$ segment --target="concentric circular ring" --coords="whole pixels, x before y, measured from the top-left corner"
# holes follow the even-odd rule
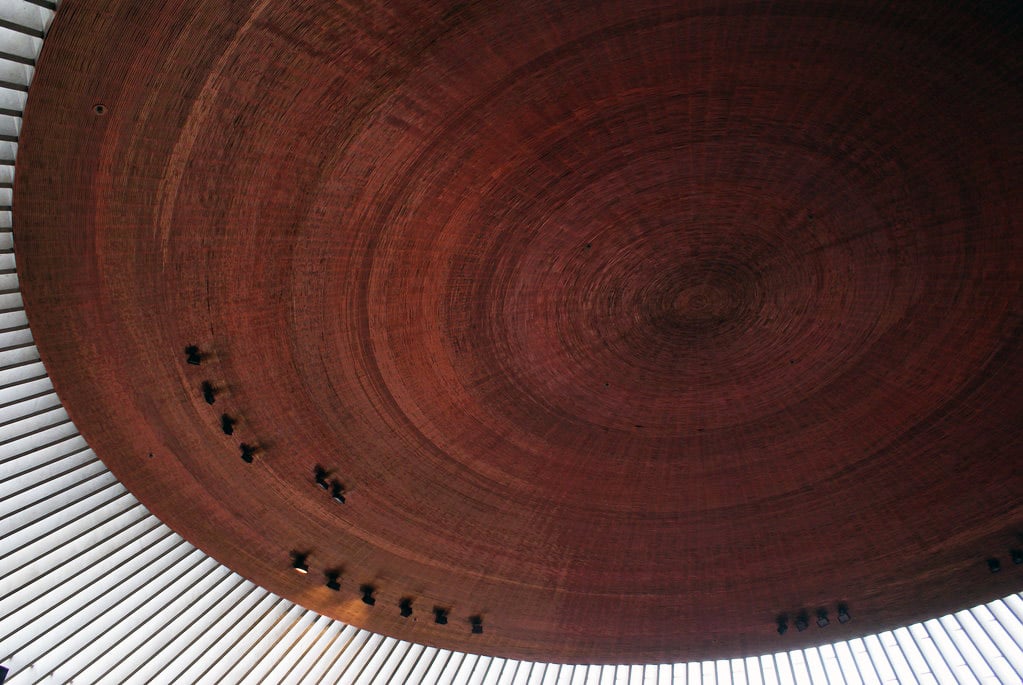
[[[209,554],[276,592],[350,623],[419,642],[521,658],[643,662],[736,655],[779,647],[775,616],[848,602],[856,606],[857,624],[788,638],[783,647],[906,622],[995,597],[1020,586],[1020,576],[986,574],[984,558],[1014,543],[1023,518],[1020,459],[1023,261],[1019,33],[968,5],[778,2],[486,3],[178,2],[150,8],[113,0],[99,10],[69,0],[40,61],[19,159],[17,245],[26,303],[43,357],[72,418],[109,467],[158,515]],[[316,465],[345,491],[343,506],[315,485]],[[313,572],[300,578],[290,568],[293,553],[305,556]],[[341,572],[341,590],[323,585],[329,571]],[[432,623],[433,607],[449,611],[449,625]],[[404,597],[415,599],[412,618],[396,610]],[[183,349],[198,346],[202,363],[188,364]],[[377,603],[359,601],[372,586]]]

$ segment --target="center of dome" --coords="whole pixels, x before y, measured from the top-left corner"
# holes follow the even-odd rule
[[[661,300],[656,303],[660,321],[665,325],[678,328],[700,329],[706,332],[731,320],[740,312],[744,303],[743,293],[739,291],[737,283],[718,278],[707,278],[701,282],[684,282],[666,292]]]

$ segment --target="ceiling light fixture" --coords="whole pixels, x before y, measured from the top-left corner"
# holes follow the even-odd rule
[[[776,619],[777,627],[777,631],[779,635],[784,635],[788,630],[788,617],[785,615],[781,615]]]
[[[435,623],[442,625],[446,625],[448,622],[448,610],[440,607],[434,607],[433,612],[435,616]]]
[[[816,613],[816,622],[818,626],[822,628],[828,626],[830,623],[827,610],[823,608],[819,608]]]
[[[1019,549],[1010,549],[1010,555],[1012,562],[1017,565],[1023,564],[1023,550]]]
[[[367,585],[360,586],[360,591],[362,594],[362,601],[366,604],[371,606],[375,604],[376,600],[373,595],[375,588],[371,585]]]
[[[241,457],[244,462],[252,464],[254,455],[258,448],[252,446],[245,443],[240,443],[239,447],[241,451]]]
[[[331,483],[332,491],[331,497],[340,504],[345,504],[346,502],[343,485],[337,480],[333,480]]]
[[[806,613],[804,612],[798,615],[795,620],[794,624],[797,630],[797,631],[801,632],[807,629],[809,624],[808,623],[809,619]]]
[[[329,485],[326,479],[328,474],[329,473],[320,466],[318,464],[314,469],[314,479],[317,485],[319,485],[324,490],[328,489]]]
[[[308,554],[294,551],[291,553],[292,557],[292,568],[297,572],[301,574],[308,574],[309,568],[307,561]]]
[[[987,561],[988,570],[992,573],[998,573],[1001,569],[1000,561],[996,558],[989,558]]]
[[[407,618],[411,616],[413,612],[412,605],[412,600],[409,598],[402,598],[399,603],[400,615],[403,617]]]
[[[327,577],[326,587],[334,591],[340,591],[340,585],[339,580],[341,575],[340,571],[333,570],[325,572],[326,579]]]
[[[202,356],[197,346],[191,345],[185,348],[186,360],[189,365],[200,365],[202,360]]]
[[[211,405],[215,403],[215,392],[213,387],[209,381],[204,381],[202,384],[201,389],[203,397],[207,404]]]
[[[474,634],[482,634],[483,630],[482,617],[478,615],[470,617],[471,631]]]
[[[227,413],[221,415],[221,426],[224,433],[229,436],[233,434],[234,430],[234,426],[237,422],[237,420],[230,417]]]
[[[838,621],[843,624],[849,622],[851,619],[848,608],[846,604],[843,603],[838,605],[837,614]]]

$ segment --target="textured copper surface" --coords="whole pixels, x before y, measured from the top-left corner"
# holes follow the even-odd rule
[[[469,651],[559,661],[659,661],[753,654],[844,638],[976,603],[1023,587],[1023,569],[1007,560],[1023,529],[1021,458],[1023,249],[1020,20],[1012,12],[933,2],[490,2],[486,3],[65,0],[41,58],[25,120],[15,192],[15,244],[30,321],[59,394],[95,451],[147,506],[197,545],[249,578],[325,614],[400,638]],[[828,607],[832,625],[778,636],[774,617]],[[317,463],[345,483],[347,504],[337,504],[312,481]],[[289,569],[291,551],[308,552],[309,576]],[[343,571],[338,593],[323,586],[329,568]],[[204,351],[201,366],[185,364],[189,343]],[[259,447],[251,465],[238,458],[242,442]],[[853,623],[835,621],[839,601],[849,602]],[[220,430],[223,412],[238,420],[230,437]],[[450,609],[448,625],[433,623],[434,606]],[[374,607],[359,599],[364,584],[375,586]],[[398,615],[402,597],[413,598],[413,617]],[[212,407],[201,397],[203,380],[217,391]],[[470,633],[472,615],[483,616],[484,634]],[[987,572],[989,556],[1002,557],[1002,572]]]

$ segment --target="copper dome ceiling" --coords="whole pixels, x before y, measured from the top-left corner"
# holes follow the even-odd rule
[[[40,58],[19,149],[15,238],[25,300],[40,352],[76,425],[115,474],[154,512],[202,549],[255,582],[330,616],[402,639],[474,652],[557,661],[642,662],[734,656],[838,639],[969,606],[1023,587],[1008,550],[1022,546],[1023,294],[1020,19],[963,3],[736,2],[472,3],[65,2]],[[776,617],[829,611],[830,626],[778,636]],[[344,505],[313,481],[316,465],[343,486]],[[293,553],[305,554],[309,575],[292,572]],[[851,607],[852,623],[835,621],[839,603]],[[324,586],[328,570],[340,572],[338,591]],[[199,347],[201,364],[186,363],[189,345]]]

